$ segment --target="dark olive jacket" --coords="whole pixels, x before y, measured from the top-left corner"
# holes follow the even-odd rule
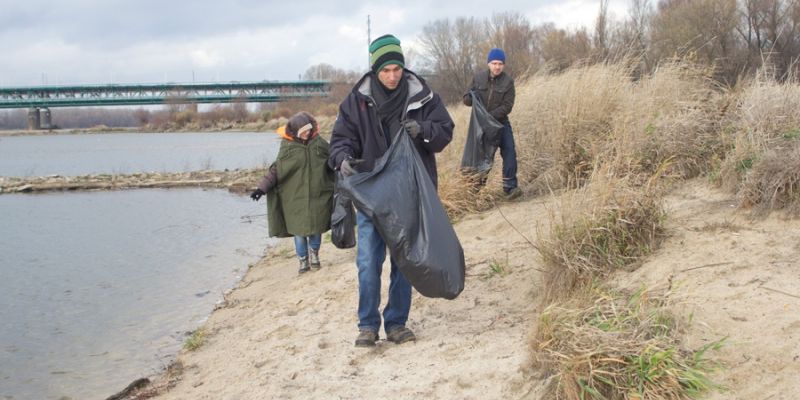
[[[332,170],[327,167],[327,160],[329,156],[329,143],[319,136],[315,136],[307,145],[298,142],[283,140],[274,165],[277,171],[277,185],[267,192],[269,236],[286,237],[295,235],[306,236],[322,233],[330,229],[330,220],[332,208],[334,175]]]
[[[470,90],[475,92],[488,111],[498,122],[505,123],[509,121],[508,116],[511,112],[513,108],[515,100],[515,87],[513,78],[504,72],[494,78],[490,77],[490,72],[488,69],[477,73],[474,77]],[[463,97],[465,106],[472,106],[472,100],[468,92]]]

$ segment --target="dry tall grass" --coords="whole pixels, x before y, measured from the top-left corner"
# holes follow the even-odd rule
[[[599,165],[615,176],[639,175],[642,182],[656,172],[684,178],[695,176],[710,169],[710,164],[718,163],[724,153],[723,138],[718,128],[720,102],[724,98],[709,78],[710,71],[684,63],[666,64],[651,75],[634,82],[627,64],[615,64],[577,67],[558,74],[540,73],[517,83],[516,105],[510,116],[514,132],[518,156],[518,176],[521,188],[528,194],[538,194],[561,188],[573,188],[583,186]],[[498,155],[487,185],[488,190],[475,191],[458,173],[469,121],[470,108],[458,105],[449,109],[457,125],[453,141],[439,157],[440,171],[440,196],[451,214],[484,209],[499,195],[501,161]]]

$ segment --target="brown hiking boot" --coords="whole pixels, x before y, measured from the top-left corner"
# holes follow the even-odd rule
[[[360,329],[359,334],[355,342],[355,347],[374,347],[378,338],[378,332],[368,329]]]
[[[407,342],[416,340],[414,333],[408,328],[404,326],[398,326],[387,332],[387,340],[388,340],[396,344],[401,344]]]

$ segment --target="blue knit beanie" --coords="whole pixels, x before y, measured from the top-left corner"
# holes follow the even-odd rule
[[[502,62],[505,63],[505,54],[503,50],[499,48],[493,48],[489,51],[487,59],[487,63],[497,60]]]

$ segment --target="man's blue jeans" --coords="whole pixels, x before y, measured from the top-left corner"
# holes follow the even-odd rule
[[[503,129],[501,137],[500,146],[501,155],[503,162],[502,177],[503,175],[503,190],[507,193],[512,189],[518,187],[517,176],[517,160],[514,140],[512,128],[510,122],[506,121],[503,125]]]
[[[358,229],[356,262],[358,269],[359,291],[359,303],[358,307],[359,329],[368,329],[378,332],[381,325],[381,317],[379,311],[381,299],[381,279],[382,267],[386,253],[386,246],[384,241],[369,218],[359,211],[357,217],[357,225]],[[394,260],[390,260],[391,268],[388,301],[383,312],[384,328],[387,332],[399,326],[405,326],[411,306],[411,285],[405,277],[399,270]]]
[[[298,257],[308,257],[308,246],[315,250],[319,250],[321,246],[321,234],[317,234],[315,235],[311,235],[307,237],[303,236],[294,236],[294,240],[296,252]]]

